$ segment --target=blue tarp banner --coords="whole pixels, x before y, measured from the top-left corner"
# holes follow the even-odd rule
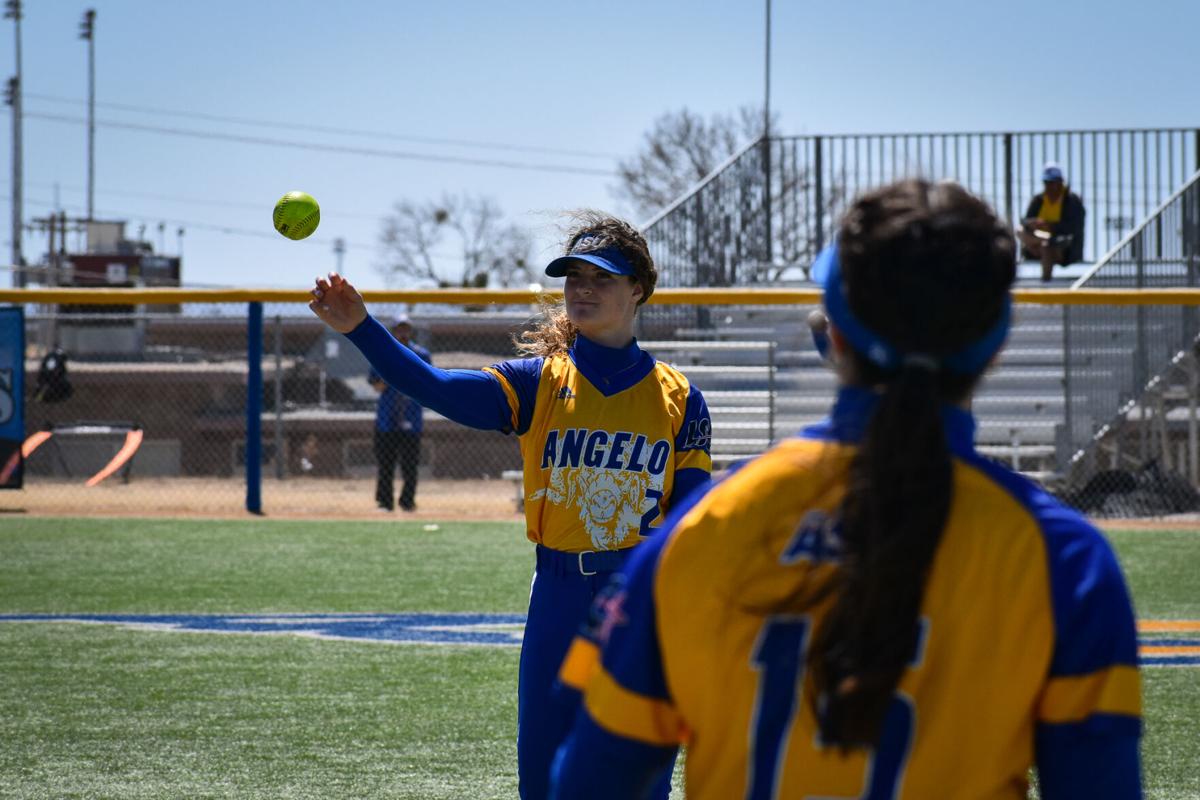
[[[25,437],[24,414],[24,325],[23,307],[0,307],[0,488],[21,489],[23,479],[23,463],[21,448]]]

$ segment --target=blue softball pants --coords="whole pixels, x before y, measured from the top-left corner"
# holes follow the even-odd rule
[[[558,673],[571,643],[586,622],[595,597],[608,583],[613,573],[619,570],[630,550],[587,553],[567,553],[539,547],[520,659],[518,694],[518,736],[517,740],[519,791],[522,800],[545,800],[549,794],[550,771],[557,750],[567,737],[581,703],[580,693],[558,683]],[[667,798],[670,787],[669,771],[654,793],[654,798]]]

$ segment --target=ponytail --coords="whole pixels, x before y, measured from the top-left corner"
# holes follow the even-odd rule
[[[952,506],[952,460],[943,426],[942,405],[966,399],[1007,335],[1010,311],[1009,290],[1015,275],[1015,245],[1012,233],[987,205],[955,184],[908,180],[869,193],[854,203],[842,224],[837,245],[827,249],[814,267],[826,265],[825,306],[831,321],[847,342],[848,373],[853,383],[879,393],[878,403],[849,468],[847,492],[841,507],[842,566],[821,596],[834,595],[831,609],[817,630],[808,657],[814,680],[813,704],[825,742],[843,747],[871,747],[877,743],[896,687],[916,654],[925,585]]]
[[[843,569],[839,572],[835,605],[818,630],[810,658],[820,703],[819,716],[823,738],[842,747],[871,746],[877,741],[891,697],[917,646],[918,618],[926,578],[948,515],[951,499],[951,461],[942,427],[937,376],[926,364],[908,363],[886,386],[849,471],[849,489],[842,508]]]

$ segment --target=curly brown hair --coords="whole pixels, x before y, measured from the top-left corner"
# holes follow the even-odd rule
[[[566,232],[563,249],[563,255],[570,254],[581,238],[589,236],[588,252],[616,246],[636,272],[630,279],[641,286],[643,293],[638,305],[645,303],[653,293],[657,283],[658,274],[645,239],[639,231],[627,221],[594,209],[581,209],[567,213],[571,221]],[[574,341],[579,330],[570,321],[562,303],[543,305],[542,320],[533,328],[514,335],[513,341],[519,353],[528,356],[549,356],[568,350]]]

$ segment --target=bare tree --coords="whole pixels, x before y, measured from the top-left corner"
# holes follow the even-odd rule
[[[431,283],[440,287],[506,287],[528,281],[532,235],[520,226],[505,222],[503,212],[493,198],[462,195],[443,195],[440,200],[423,202],[401,201],[396,203],[391,214],[384,218],[381,242],[384,252],[384,262],[377,267],[389,282]],[[458,253],[450,252],[457,245]]]
[[[617,195],[632,204],[640,218],[647,219],[677,199],[740,148],[761,137],[763,125],[761,109],[746,105],[733,114],[715,114],[708,120],[686,108],[666,113],[657,118],[645,136],[639,153],[618,163],[619,184],[616,188]]]
[[[674,270],[685,285],[733,285],[776,282],[793,277],[806,277],[822,231],[827,232],[845,200],[844,181],[826,174],[820,209],[816,208],[816,176],[809,164],[797,161],[794,147],[789,158],[786,140],[775,139],[776,119],[770,120],[771,144],[752,148],[694,195],[688,193],[734,154],[754,142],[762,143],[764,121],[761,108],[744,106],[731,114],[715,114],[708,120],[686,108],[659,116],[645,135],[640,152],[619,164],[620,181],[614,192],[632,204],[644,221],[676,202],[670,214],[654,226],[653,236],[659,243],[656,258],[668,275]]]

